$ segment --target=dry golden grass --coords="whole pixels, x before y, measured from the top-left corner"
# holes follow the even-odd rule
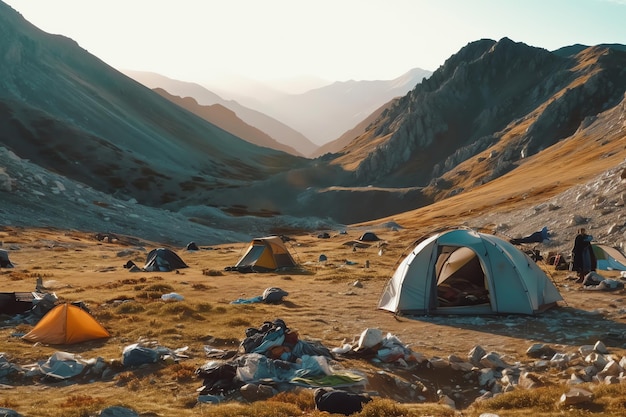
[[[281,394],[272,401],[251,404],[197,405],[197,391],[202,381],[194,376],[193,371],[207,362],[203,349],[205,345],[236,350],[248,327],[258,327],[263,321],[281,318],[305,340],[320,340],[329,349],[355,340],[365,328],[374,327],[397,336],[414,350],[430,357],[465,356],[476,344],[523,361],[526,349],[536,340],[518,332],[451,324],[443,325],[431,321],[398,317],[377,309],[377,302],[396,265],[415,239],[415,231],[375,230],[388,244],[380,257],[376,245],[354,251],[343,243],[357,237],[362,231],[320,239],[307,235],[296,236],[290,251],[302,266],[301,270],[286,273],[242,274],[222,270],[238,261],[248,243],[221,245],[192,252],[173,247],[190,267],[170,273],[131,273],[122,267],[129,259],[142,266],[147,252],[125,244],[99,242],[89,234],[52,230],[29,230],[4,228],[0,235],[5,247],[20,247],[9,252],[16,269],[0,269],[0,276],[6,291],[33,291],[37,277],[63,301],[83,301],[112,335],[111,339],[64,346],[34,345],[12,335],[31,329],[25,324],[0,329],[0,351],[22,366],[46,359],[58,350],[78,354],[84,359],[103,357],[118,373],[110,380],[95,379],[71,383],[40,381],[27,385],[17,384],[3,391],[1,406],[13,408],[28,416],[57,417],[86,416],[107,406],[117,405],[126,406],[146,415],[174,416],[325,415],[312,409],[310,390],[299,394]],[[148,368],[125,369],[120,365],[123,347],[139,341],[150,341],[172,349],[188,346],[190,358],[177,364],[157,364]],[[478,415],[482,409],[505,410],[507,416],[513,412],[503,404],[511,403],[528,408],[538,415],[553,416],[559,413],[554,404],[565,388],[554,387],[537,393],[516,392],[465,410],[465,415]],[[440,404],[399,404],[388,400],[378,399],[363,409],[362,416],[390,416],[454,415],[453,411]],[[565,272],[551,270],[550,274],[563,291],[567,308],[589,309],[613,303],[615,312],[622,308],[615,300],[617,293],[593,293],[569,290]],[[230,301],[260,295],[267,287],[279,287],[290,293],[281,304],[234,305]],[[626,396],[618,388],[604,387],[596,405],[609,415],[626,403]],[[364,360],[350,359],[344,366],[374,373],[378,367]],[[185,299],[179,302],[163,302],[160,295],[171,292],[181,294]],[[570,348],[596,340],[571,340]],[[143,242],[147,251],[160,245],[150,242]],[[323,265],[317,261],[322,252],[329,258]],[[621,355],[623,350],[611,345],[612,354]],[[359,287],[352,285],[358,280],[364,285]]]

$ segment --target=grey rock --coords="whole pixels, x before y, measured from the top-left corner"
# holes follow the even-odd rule
[[[567,393],[562,394],[560,398],[560,404],[564,406],[568,406],[573,405],[590,402],[593,400],[593,394],[589,391],[579,387],[575,387],[570,389]]]
[[[21,414],[14,410],[6,408],[0,408],[0,417],[22,417],[22,414]]]
[[[199,395],[197,399],[198,403],[207,403],[216,404],[221,402],[222,398],[219,397],[214,395]]]
[[[624,372],[624,370],[619,364],[619,363],[611,359],[597,375],[599,379],[603,379],[607,377],[608,376],[612,376],[616,377],[620,375],[620,373]]]
[[[480,360],[480,364],[486,367],[497,369],[500,368],[500,369],[510,367],[507,363],[503,361],[499,354],[496,352],[489,352],[483,356]]]
[[[103,417],[139,417],[139,414],[132,410],[124,407],[117,406],[113,406],[105,409],[101,410],[98,416]]]
[[[609,353],[607,348],[605,344],[601,341],[597,341],[594,346],[593,350],[601,354],[607,354]]]
[[[538,375],[529,372],[525,372],[520,375],[518,384],[521,388],[530,389],[540,387],[544,385],[543,381],[541,379]]]
[[[550,358],[554,356],[556,352],[553,348],[548,345],[542,344],[533,344],[526,352],[527,355],[532,358]]]
[[[480,386],[488,386],[492,385],[495,381],[495,373],[493,369],[488,368],[484,368],[479,371],[479,379],[478,381]]]
[[[480,361],[482,357],[486,354],[486,352],[481,346],[477,345],[478,346],[474,346],[468,354],[468,358],[469,362],[477,366],[481,365]]]
[[[271,386],[260,384],[246,384],[240,388],[240,393],[247,401],[252,402],[265,400],[271,397],[277,393]]]

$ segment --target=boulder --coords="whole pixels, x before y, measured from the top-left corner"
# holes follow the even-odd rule
[[[561,405],[565,406],[569,406],[578,404],[591,402],[593,399],[593,394],[589,391],[579,387],[575,387],[570,389],[567,393],[562,394],[559,401]]]
[[[100,417],[139,417],[139,414],[133,410],[123,407],[117,406],[111,406],[113,407],[108,407],[100,411],[98,415]]]

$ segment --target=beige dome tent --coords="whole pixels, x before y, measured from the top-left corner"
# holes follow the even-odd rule
[[[58,305],[48,312],[37,324],[31,331],[22,337],[25,340],[32,342],[39,342],[49,344],[73,344],[93,340],[110,337],[109,333],[102,325],[97,322],[93,316],[83,309],[73,304],[66,303]]]
[[[492,314],[505,313],[534,314],[553,306],[562,299],[560,293],[545,273],[530,257],[510,243],[493,235],[480,233],[469,229],[461,229],[439,233],[422,240],[401,262],[384,290],[379,302],[378,308],[402,314]]]
[[[256,238],[251,241],[247,250],[234,267],[228,268],[244,272],[262,272],[273,271],[282,268],[296,267],[296,263],[290,254],[286,246],[280,237],[276,236],[270,236],[268,237]]]

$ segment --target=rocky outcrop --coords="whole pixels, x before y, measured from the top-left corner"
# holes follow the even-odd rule
[[[360,182],[398,186],[422,186],[428,183],[507,138],[506,150],[499,153],[497,163],[490,165],[490,173],[478,183],[484,183],[509,171],[515,163],[536,153],[575,133],[584,123],[589,124],[597,114],[618,104],[626,89],[626,54],[621,51],[598,47],[587,48],[574,57],[565,57],[504,38],[499,41],[481,40],[468,45],[449,59],[430,77],[384,112],[370,127],[378,137],[389,135],[388,139],[377,145],[359,165],[354,173]],[[506,134],[516,128],[522,134]]]

